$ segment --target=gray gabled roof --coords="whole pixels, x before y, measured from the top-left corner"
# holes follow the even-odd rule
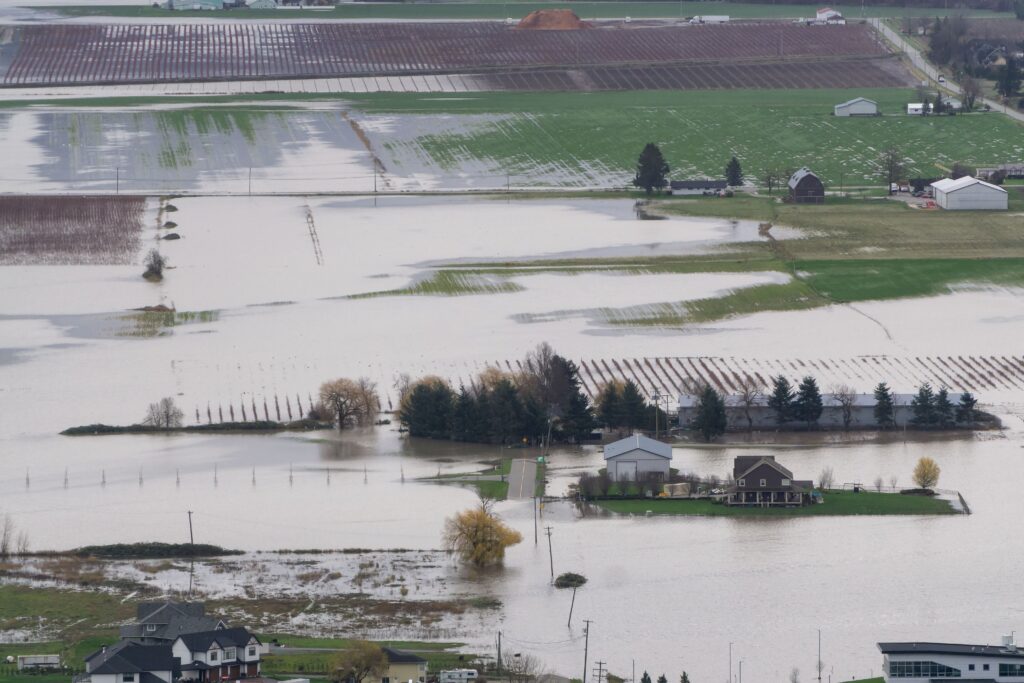
[[[140,673],[150,671],[172,671],[178,668],[178,660],[173,656],[171,645],[144,645],[128,641],[122,641],[114,645],[100,650],[85,658],[91,674],[109,674]]]
[[[884,654],[950,654],[989,657],[1024,659],[1024,650],[1015,649],[1010,650],[1002,646],[920,642],[881,642],[877,644],[880,651]]]
[[[181,603],[172,601],[144,602],[137,605],[137,623],[123,625],[120,629],[121,638],[136,638],[155,639],[172,641],[181,634],[211,631],[225,626],[221,620],[205,615],[205,605],[200,602]]]
[[[792,189],[796,188],[801,180],[808,176],[813,176],[815,179],[819,177],[806,167],[802,167],[795,172],[790,178],[788,182],[788,187]]]
[[[424,663],[428,661],[412,653],[385,647],[381,648],[387,657],[389,663]]]
[[[640,435],[634,435],[611,443],[604,447],[604,456],[605,460],[636,450],[640,450],[670,460],[672,459],[672,447],[668,444]]]
[[[241,648],[246,646],[250,640],[256,638],[245,627],[237,627],[236,628],[224,629],[194,633],[182,634],[176,639],[183,642],[190,652],[208,651],[215,642],[220,648],[236,647]]]
[[[734,478],[737,479],[743,478],[755,469],[765,464],[780,472],[786,478],[793,480],[793,473],[775,460],[774,456],[737,456],[734,461]]]
[[[835,105],[836,108],[844,107],[860,102],[866,102],[871,104],[877,106],[877,102],[863,97],[857,97],[842,103]]]

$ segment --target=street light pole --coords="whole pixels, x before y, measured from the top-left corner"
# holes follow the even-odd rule
[[[733,674],[732,673],[732,650],[733,642],[729,641],[729,666],[727,683],[732,683]]]

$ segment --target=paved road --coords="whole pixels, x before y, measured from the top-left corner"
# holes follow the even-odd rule
[[[508,499],[525,499],[532,498],[535,494],[537,470],[537,465],[535,460],[513,460],[509,477]]]
[[[867,21],[873,26],[900,50],[906,54],[915,68],[924,73],[936,86],[940,71],[925,58],[914,45],[905,39],[898,33],[885,24],[884,20],[875,18]],[[1015,119],[1024,123],[1024,114],[1005,106],[1001,103],[987,98],[982,98],[980,103],[987,104],[992,110],[1002,112]],[[947,77],[943,88],[959,96],[963,93],[959,85]]]

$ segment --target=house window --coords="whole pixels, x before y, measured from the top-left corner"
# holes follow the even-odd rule
[[[256,647],[254,646],[249,646],[248,649],[248,656],[255,656],[256,654]]]
[[[122,673],[122,681],[125,683],[134,683],[134,673]]]
[[[218,661],[218,652],[216,651],[210,651],[208,659],[212,662],[214,661]]]
[[[388,677],[382,677],[381,679],[381,683],[390,683],[390,678]]]
[[[766,479],[760,479],[760,487],[766,487],[767,483]]]
[[[738,486],[740,487],[744,487],[745,485],[745,479],[742,479],[742,478],[738,480]]]
[[[999,663],[999,677],[1024,677],[1024,664],[1013,664]]]
[[[783,487],[787,487],[791,485],[791,480],[787,479],[783,479],[782,481],[782,485]]]
[[[988,664],[983,664],[983,669],[984,671],[988,671],[990,669],[990,665]]]
[[[970,672],[975,670],[975,664],[969,664],[968,668]],[[1003,674],[1002,674],[1000,675],[1005,675]]]
[[[156,624],[147,624],[146,627],[146,631],[148,632],[152,632],[156,631],[157,627]]]
[[[890,676],[896,678],[961,678],[961,670],[931,661],[891,661],[889,665]]]

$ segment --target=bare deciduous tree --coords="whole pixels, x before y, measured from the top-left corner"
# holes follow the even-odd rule
[[[507,652],[503,654],[502,665],[507,683],[531,683],[538,679],[546,673],[540,660],[531,654]]]
[[[738,381],[738,390],[733,400],[737,406],[742,409],[748,424],[748,433],[753,431],[752,409],[762,403],[764,398],[766,389],[764,385],[749,375],[746,375]]]
[[[840,406],[844,429],[849,430],[853,417],[853,411],[856,400],[856,393],[854,389],[848,385],[840,384],[832,387],[831,392]]]
[[[365,424],[373,420],[379,409],[379,398],[376,392],[375,384],[364,378],[355,381],[344,377],[323,383],[319,391],[319,398],[324,410],[328,411],[340,430],[350,426]]]
[[[798,667],[794,667],[790,673],[789,679],[790,683],[800,683],[800,675]]]
[[[881,492],[884,485],[884,481],[882,477],[878,476],[874,481],[874,485],[877,492]]]
[[[889,484],[891,488],[896,489],[898,484],[898,476],[892,475],[894,476],[890,476],[889,480]]]
[[[832,488],[834,481],[833,469],[830,467],[824,467],[819,474],[819,487],[823,490],[828,490]]]
[[[18,532],[16,540],[17,555],[24,555],[28,554],[30,548],[29,535],[23,530]]]
[[[332,660],[328,679],[335,683],[360,683],[368,677],[378,677],[387,672],[388,668],[388,659],[386,654],[379,645],[366,641],[355,641],[345,649],[340,651]]]
[[[167,429],[178,428],[182,426],[184,415],[183,411],[177,407],[172,397],[164,397],[157,402],[149,404],[144,424],[163,429]]]
[[[15,541],[15,524],[9,515],[5,514],[0,520],[0,558],[6,558],[10,556],[14,547]]]

